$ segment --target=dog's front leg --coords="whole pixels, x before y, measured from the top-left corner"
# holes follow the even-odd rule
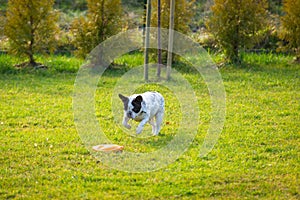
[[[126,114],[124,114],[123,121],[122,125],[123,124],[127,129],[130,129],[132,127],[128,124],[128,120],[129,122],[130,118],[128,118]]]
[[[149,116],[148,116],[144,118],[140,123],[137,128],[136,133],[139,134],[141,133],[145,125],[149,120]]]

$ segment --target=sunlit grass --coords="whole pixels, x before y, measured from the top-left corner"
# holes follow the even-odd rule
[[[48,65],[48,70],[36,71],[17,70],[12,67],[20,61],[14,57],[6,55],[0,55],[0,165],[0,199],[14,198],[21,199],[58,199],[64,197],[70,199],[166,199],[174,198],[185,199],[209,198],[214,199],[299,199],[299,150],[300,131],[299,117],[300,65],[292,64],[290,57],[266,55],[250,55],[245,55],[245,59],[249,64],[243,67],[227,66],[220,69],[226,91],[226,122],[222,133],[213,151],[204,158],[197,157],[209,124],[210,100],[208,91],[200,75],[181,69],[182,74],[190,83],[195,91],[200,108],[200,123],[198,134],[188,150],[182,156],[169,166],[155,172],[137,174],[118,171],[111,169],[91,156],[80,139],[74,124],[72,105],[72,97],[77,70],[83,61],[72,57],[56,56],[37,59]],[[137,138],[131,136],[122,129],[121,122],[115,120],[111,109],[112,89],[124,73],[132,67],[142,63],[142,55],[126,55],[115,62],[119,65],[127,65],[124,69],[120,66],[109,68],[103,75],[95,96],[97,118],[108,134],[111,140],[134,152],[150,152],[162,147],[172,138],[178,125],[178,101],[168,89],[150,83],[138,88],[135,92],[142,92],[146,90],[158,90],[166,96],[166,109],[167,114],[161,134],[157,137],[148,137],[149,125],[144,131],[146,137]],[[188,67],[177,65],[177,69]]]

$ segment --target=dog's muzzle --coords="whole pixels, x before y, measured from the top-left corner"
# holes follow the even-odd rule
[[[127,113],[127,117],[130,118],[134,118],[132,116],[132,112],[130,111],[128,112]]]

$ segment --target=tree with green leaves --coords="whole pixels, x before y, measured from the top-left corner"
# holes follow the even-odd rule
[[[189,30],[189,25],[195,12],[194,11],[194,6],[195,0],[176,0],[175,7],[174,26],[174,30],[184,33],[187,33]],[[161,12],[161,16],[160,20],[161,24],[161,28],[169,28],[170,8],[170,0],[161,0],[161,4],[160,6]],[[151,21],[151,26],[157,27],[158,23],[158,11],[157,13],[158,6],[158,2],[157,0],[153,0],[152,3],[152,7],[153,9]]]
[[[6,20],[5,16],[2,16],[0,13],[0,41],[1,39],[4,35],[4,28]]]
[[[174,26],[174,30],[185,34],[189,32],[190,31],[190,27],[189,26],[193,17],[195,13],[194,11],[195,5],[195,0],[176,0],[174,4],[175,4],[174,13],[174,18],[173,22]],[[153,27],[158,27],[159,21],[160,23],[160,27],[165,29],[169,29],[170,23],[171,4],[171,0],[160,0],[160,6],[158,6],[158,0],[152,0],[152,4],[151,25]],[[167,51],[161,51],[160,54],[161,52],[161,57],[160,59],[156,59],[158,56],[159,52],[158,52],[150,51],[151,53],[151,57],[161,63],[166,63],[167,61],[167,56],[168,58]],[[161,11],[160,14],[160,20],[158,20],[159,11],[158,13],[159,7]],[[161,35],[161,38],[166,38],[169,36],[164,35]],[[173,56],[172,57],[172,61],[177,59],[177,57]],[[157,72],[157,74],[159,78],[160,74],[159,68]]]
[[[7,20],[5,26],[5,35],[8,37],[10,46],[10,52],[11,52],[20,56],[26,56],[29,60],[28,64],[33,67],[37,66],[34,56],[37,53],[47,53],[53,51],[55,48],[56,41],[55,37],[58,32],[58,27],[56,23],[58,19],[58,15],[53,8],[54,0],[9,0],[7,10]]]
[[[208,21],[207,26],[209,30],[214,36],[219,45],[221,46],[229,62],[236,63],[241,63],[240,50],[243,49],[251,48],[263,38],[264,34],[268,29],[268,21],[267,6],[268,4],[266,0],[255,0],[257,1],[249,0],[215,0],[215,2],[211,9],[212,11],[212,15]]]
[[[75,52],[76,55],[80,57],[86,57],[88,53],[98,45],[109,37],[110,37],[118,33],[122,28],[122,9],[121,0],[87,0],[88,11],[87,12],[87,16],[83,16],[75,20],[74,21],[71,29],[74,36],[73,44],[77,49]]]
[[[283,8],[283,12],[284,10],[285,14],[281,19],[281,30],[279,35],[281,39],[287,41],[286,47],[287,47],[293,50],[296,54],[296,61],[300,62],[300,0],[285,0],[284,3]]]

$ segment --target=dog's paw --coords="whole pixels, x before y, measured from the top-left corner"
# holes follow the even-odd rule
[[[156,132],[156,128],[153,124],[152,129],[152,134],[154,135]]]
[[[156,126],[154,130],[152,132],[153,136],[157,136],[159,134],[160,130],[160,126]]]
[[[131,126],[128,124],[123,124],[127,129],[131,129]]]
[[[156,129],[155,132],[152,132],[153,136],[157,136],[159,133],[158,129],[157,131]]]
[[[136,130],[136,134],[140,134],[142,132],[143,128],[143,127],[138,126]]]

